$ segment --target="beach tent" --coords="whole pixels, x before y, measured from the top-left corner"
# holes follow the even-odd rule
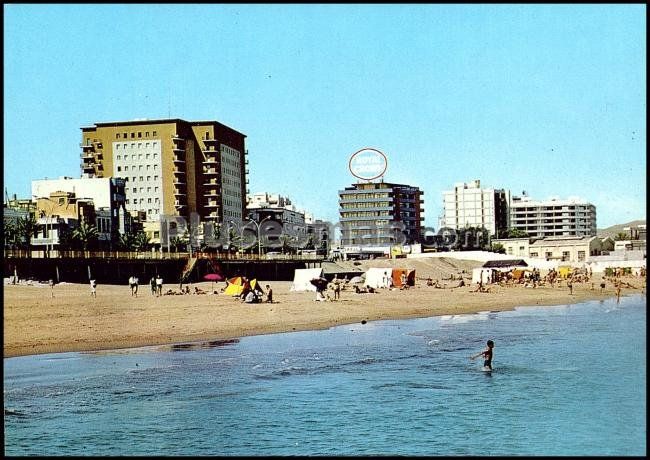
[[[492,277],[492,268],[485,268],[479,267],[473,269],[472,276],[472,283],[477,284],[482,279],[483,284],[487,284],[491,283]]]
[[[366,273],[365,281],[364,285],[369,286],[375,288],[386,288],[390,287],[392,277],[392,273],[393,269],[389,267],[383,268],[369,268]]]
[[[402,274],[406,274],[406,284],[409,286],[415,286],[415,269],[399,268],[394,268],[392,271],[392,282],[395,287],[402,287],[402,283],[401,280]]]
[[[561,278],[566,278],[570,276],[572,272],[572,267],[568,266],[561,266],[559,267],[558,268],[558,273]]]
[[[294,273],[294,280],[290,290],[293,291],[316,291],[316,287],[310,282],[312,279],[322,277],[323,273],[322,268],[313,268],[311,269],[296,269]]]
[[[254,279],[250,281],[250,287],[251,289],[260,293],[262,293],[264,292],[257,279]]]
[[[244,289],[246,283],[243,277],[233,277],[228,280],[228,286],[224,292],[225,295],[236,296],[240,295]]]

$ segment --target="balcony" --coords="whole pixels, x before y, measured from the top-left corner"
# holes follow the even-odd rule
[[[181,204],[181,203],[177,201],[176,203],[175,201],[175,205],[174,205],[176,209],[181,209],[187,207],[187,205],[183,204]]]
[[[176,188],[175,187],[173,194],[176,196],[185,196],[187,195],[186,192],[180,190]]]
[[[179,164],[184,164],[185,162],[185,160],[176,156],[174,156],[174,158],[173,162]]]
[[[217,219],[219,218],[219,214],[216,212],[212,212],[205,216],[206,219]]]
[[[203,171],[204,176],[205,175],[218,175],[219,173],[220,172],[216,169],[207,169]]]
[[[175,169],[173,172],[175,173],[173,174],[186,174],[185,171],[183,171],[179,169]]]
[[[94,165],[92,164],[82,164],[82,170],[85,172],[94,172]]]
[[[206,145],[211,144],[209,145],[213,145],[219,142],[218,141],[218,140],[213,138],[209,138],[203,137],[202,140]]]
[[[80,155],[82,159],[94,159],[94,154],[90,152],[84,152],[80,154]]]
[[[210,180],[210,181],[203,184],[204,186],[209,187],[216,187],[220,185],[220,184],[218,181],[214,180]]]
[[[184,180],[180,178],[175,178],[172,183],[176,186],[186,186],[186,182],[184,182]]]
[[[174,146],[172,150],[175,152],[185,152],[185,149],[182,147],[178,146]]]
[[[249,160],[247,159],[245,159],[244,164],[247,165],[249,164]]]
[[[204,206],[207,208],[218,208],[220,205],[216,202],[209,202]]]
[[[206,145],[204,149],[202,150],[206,153],[216,153],[217,151],[215,146],[213,145]]]
[[[84,151],[91,150],[95,147],[91,144],[92,145],[84,144],[80,144],[80,146]]]
[[[217,159],[212,157],[208,157],[202,162],[205,164],[214,164],[218,163]]]
[[[176,141],[184,141],[184,139],[177,134],[174,134],[172,137],[173,140]]]

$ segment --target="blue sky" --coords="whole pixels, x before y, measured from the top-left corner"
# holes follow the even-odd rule
[[[9,193],[29,198],[31,180],[80,175],[80,127],[98,122],[150,118],[215,119],[247,135],[250,164],[250,191],[282,193],[317,217],[338,222],[338,191],[356,181],[347,168],[350,155],[366,146],[384,151],[389,161],[385,181],[419,186],[424,192],[426,225],[437,229],[443,190],[479,178],[484,186],[506,188],[518,196],[524,189],[534,199],[580,197],[596,204],[599,228],[646,217],[646,5],[451,5],[441,4],[385,5],[169,5],[42,5],[4,4],[4,183]]]

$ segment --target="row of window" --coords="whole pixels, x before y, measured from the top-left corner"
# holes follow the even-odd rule
[[[153,182],[158,181],[159,176],[150,176],[146,176],[146,181],[151,181],[153,177]],[[132,175],[131,182],[136,182],[138,178],[137,176],[133,176]],[[145,180],[145,176],[139,176],[139,180],[140,182],[144,182]],[[127,177],[126,179],[128,180],[129,178]]]
[[[159,169],[157,164],[151,165],[147,164],[147,165],[134,165],[131,167],[131,171],[144,171],[155,170]],[[117,166],[117,172],[126,171],[124,172],[129,171],[129,167],[130,166],[127,165],[123,166]],[[145,170],[142,166],[146,166]],[[150,167],[153,166],[153,168]]]
[[[140,187],[139,189],[140,193],[145,193],[145,187]],[[152,187],[146,187],[146,191],[147,193],[151,193],[152,189]],[[153,187],[153,192],[156,193],[159,191],[159,187],[155,186],[157,187]],[[137,193],[138,192],[138,188],[137,187],[133,187],[132,190],[133,193]],[[158,198],[155,199],[158,200]]]
[[[129,133],[126,132],[122,133],[116,133],[116,139],[118,139],[122,138],[126,139],[128,138],[128,134]],[[136,137],[136,132],[131,132],[130,135],[131,139]],[[137,132],[137,138],[142,138],[142,132]],[[152,131],[153,137],[157,137],[157,131]],[[149,137],[149,131],[145,132],[145,137]]]
[[[126,204],[132,204],[134,205],[141,204],[145,203],[144,198],[135,198],[131,201],[131,203],[129,199],[126,200]],[[152,198],[147,198],[147,199],[146,203],[150,204],[152,203],[159,204],[159,198],[155,198],[154,202],[153,200],[152,202]]]
[[[346,200],[357,199],[381,198],[389,198],[389,194],[387,193],[360,193],[356,194],[349,194],[341,195],[341,198]]]
[[[144,146],[145,149],[149,148],[155,148],[159,147],[157,142],[153,142],[150,147],[150,143],[148,142],[144,143],[140,142],[136,143],[131,143],[130,147],[132,148],[130,149],[141,148]],[[115,150],[119,150],[121,145],[123,150],[127,149],[128,145],[127,143],[122,143],[124,144],[115,144]]]
[[[151,154],[147,153],[146,153],[144,157],[147,161],[150,157],[154,160],[158,160],[158,154],[156,153]],[[143,158],[143,154],[133,154],[131,155],[130,155],[130,159],[134,161],[137,159],[138,160],[142,160]],[[129,160],[129,155],[125,154],[124,156],[120,155],[116,155],[116,160],[119,161],[123,159],[124,161],[128,161]]]
[[[342,217],[346,218],[357,217],[365,217],[384,216],[388,216],[390,215],[389,211],[360,211],[358,212],[346,212],[342,213]]]

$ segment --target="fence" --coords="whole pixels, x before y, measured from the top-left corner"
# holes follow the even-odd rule
[[[70,250],[66,251],[52,250],[48,252],[44,251],[33,251],[10,249],[4,249],[4,258],[17,258],[22,259],[31,258],[36,259],[51,258],[56,259],[79,258],[86,258],[131,260],[135,259],[158,260],[170,260],[187,259],[191,256],[189,252],[171,252],[149,251],[138,252],[120,251],[78,251]],[[259,255],[255,253],[239,253],[217,252],[201,253],[203,252],[193,252],[192,257],[226,260],[240,261],[253,260],[259,261],[272,260],[299,261],[321,261],[323,256],[308,254],[297,255],[293,254],[287,254]]]

